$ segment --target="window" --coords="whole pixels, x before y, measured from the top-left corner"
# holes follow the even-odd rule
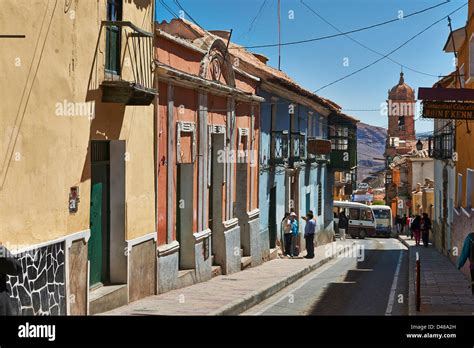
[[[277,108],[276,104],[271,104],[271,131],[275,131],[277,128]]]
[[[308,115],[307,134],[309,138],[317,137],[318,135],[318,130],[319,126],[317,121],[319,116],[311,112]]]
[[[472,201],[474,190],[474,170],[472,169],[467,169],[467,173],[466,190],[466,208],[471,209],[472,207]]]
[[[106,26],[106,47],[105,66],[106,72],[112,74],[116,75],[120,75],[120,67],[121,45],[121,28],[116,26]],[[122,0],[107,0],[107,21],[122,21]]]
[[[341,150],[343,151],[348,150],[348,139],[346,138],[334,138],[336,139],[331,139],[331,149],[334,150]]]
[[[348,132],[349,134],[348,127],[337,125],[330,127],[330,136],[333,137],[348,137]]]
[[[462,205],[462,191],[463,181],[462,174],[460,173],[458,173],[457,184],[457,208],[460,208]]]
[[[405,118],[404,116],[400,116],[398,119],[398,130],[400,131],[404,131],[405,129]]]
[[[374,215],[376,219],[390,219],[391,215],[390,210],[386,209],[374,209]]]
[[[373,221],[372,211],[371,210],[363,209],[361,215],[361,220],[368,221]]]
[[[306,142],[305,135],[304,133],[300,133],[299,138],[299,156],[302,158],[306,158]]]
[[[272,131],[271,142],[271,158],[274,159],[283,159],[288,157],[288,135],[287,131],[277,132],[279,131],[274,131],[273,133]]]
[[[354,220],[359,220],[360,215],[360,211],[359,208],[350,208],[349,211],[349,219]]]

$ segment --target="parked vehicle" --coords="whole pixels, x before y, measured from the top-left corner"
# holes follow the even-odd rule
[[[334,201],[334,217],[335,229],[338,233],[337,229],[338,223],[338,218],[341,211],[344,210],[346,215],[348,218],[348,229],[346,233],[350,235],[353,238],[357,238],[363,239],[366,237],[374,236],[376,232],[376,225],[373,212],[370,206],[361,203],[341,201]]]
[[[391,207],[384,205],[375,205],[371,207],[374,214],[376,225],[376,231],[375,235],[378,236],[391,237],[393,232],[395,232],[393,225],[392,212]]]

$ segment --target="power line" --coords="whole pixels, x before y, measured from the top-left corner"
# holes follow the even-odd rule
[[[259,17],[262,12],[263,9],[267,2],[267,0],[264,0],[258,11],[256,15],[251,22],[250,27],[249,25],[248,33],[250,33],[253,29],[253,27],[256,21]]]
[[[174,0],[175,4],[192,20],[196,25],[202,28],[202,25],[201,27],[195,19],[194,21],[194,19],[184,8],[180,3],[179,0]]]
[[[376,64],[397,51],[434,26],[467,5],[467,2],[447,15],[436,21],[425,28],[421,31],[416,34],[391,51],[380,58],[361,68],[360,68],[353,72],[335,80],[321,87],[315,91],[315,93],[332,85],[336,83],[346,79]]]
[[[385,25],[394,22],[398,21],[402,19],[417,15],[430,10],[446,4],[450,2],[450,0],[447,0],[438,4],[406,15],[402,18],[399,17],[372,25],[356,29],[341,33],[319,37],[309,39],[293,41],[279,44],[280,43],[272,44],[266,44],[250,46],[235,47],[232,49],[244,49],[263,48],[283,46],[294,45],[323,40],[341,36],[366,30]]]
[[[164,1],[165,0],[159,0],[159,1],[163,6],[170,14],[176,18],[179,18],[178,14],[175,13]]]
[[[344,32],[338,28],[323,17],[321,15],[308,5],[302,0],[299,1],[319,18],[334,29],[340,33]],[[440,77],[437,75],[435,75],[423,72],[412,68],[393,59],[389,57],[385,58],[387,59],[398,65],[411,71],[420,74],[427,76],[434,77]],[[343,35],[360,46],[380,56],[384,56],[382,55],[384,54],[377,51],[357,40],[346,34]]]

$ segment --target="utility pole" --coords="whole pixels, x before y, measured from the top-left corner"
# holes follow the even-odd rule
[[[278,70],[281,70],[281,0],[278,0],[278,42]]]

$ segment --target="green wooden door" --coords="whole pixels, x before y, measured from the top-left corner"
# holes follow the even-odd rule
[[[103,184],[100,182],[92,184],[90,210],[90,225],[91,235],[88,244],[88,255],[90,262],[90,287],[102,281],[102,272],[103,262],[102,264],[103,257],[102,253],[103,249],[103,235],[102,216],[103,204],[102,200],[103,194]]]

